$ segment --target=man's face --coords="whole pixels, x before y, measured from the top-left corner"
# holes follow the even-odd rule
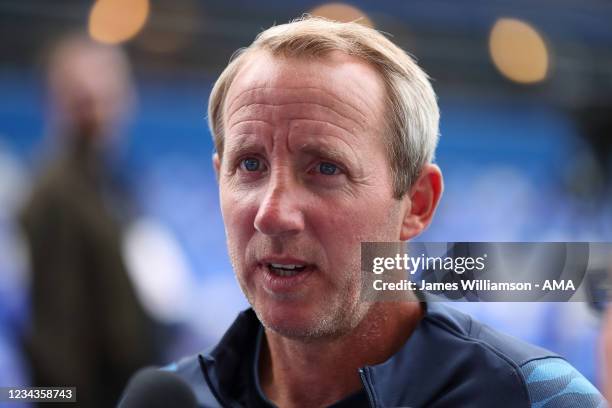
[[[224,107],[225,148],[220,162],[216,162],[219,173],[221,207],[225,223],[230,257],[241,288],[265,326],[283,335],[295,338],[337,336],[355,327],[364,317],[368,307],[360,302],[360,243],[366,241],[392,241],[399,240],[403,207],[392,195],[392,178],[384,142],[385,91],[383,81],[373,67],[358,59],[338,52],[317,59],[277,58],[261,52],[250,57],[232,83]]]

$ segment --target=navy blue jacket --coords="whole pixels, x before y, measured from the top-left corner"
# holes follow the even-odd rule
[[[607,407],[606,403],[596,388],[560,356],[498,332],[474,320],[469,316],[440,303],[427,303],[425,315],[403,347],[383,364],[360,368],[359,373],[371,407],[522,407],[543,408],[568,407]],[[250,309],[241,313],[219,343],[211,351],[184,359],[165,368],[174,371],[191,385],[200,405],[204,407],[239,407],[247,405],[254,383],[258,392],[257,364],[263,329],[254,312]]]

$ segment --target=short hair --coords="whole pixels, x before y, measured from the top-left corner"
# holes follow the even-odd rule
[[[385,84],[387,106],[385,110],[385,134],[388,138],[387,149],[393,180],[393,196],[398,199],[405,195],[419,175],[423,165],[433,160],[438,137],[439,110],[436,97],[427,75],[409,55],[379,32],[355,22],[343,23],[306,15],[289,23],[272,27],[259,34],[250,46],[237,51],[214,85],[209,99],[208,120],[218,155],[222,157],[224,144],[223,125],[223,106],[230,86],[249,55],[259,51],[266,51],[275,56],[292,57],[322,57],[336,50],[359,58],[371,64],[381,76]]]

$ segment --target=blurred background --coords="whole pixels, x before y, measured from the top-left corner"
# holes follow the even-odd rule
[[[237,48],[247,46],[262,29],[288,21],[307,12],[339,20],[357,20],[389,34],[393,41],[415,57],[432,79],[441,109],[441,137],[436,159],[445,176],[446,189],[438,214],[421,241],[610,241],[612,237],[612,51],[612,2],[604,0],[520,1],[435,0],[329,3],[311,1],[123,0],[76,1],[0,0],[0,317],[0,386],[32,384],[37,375],[31,363],[31,333],[38,333],[35,298],[42,290],[61,298],[68,284],[59,277],[47,279],[44,288],[33,283],[49,272],[36,272],[35,239],[28,235],[23,216],[53,165],[73,141],[57,133],[70,133],[58,113],[58,93],[48,86],[54,51],[66,35],[79,31],[93,43],[122,47],[124,63],[131,66],[129,94],[118,96],[130,104],[100,149],[94,149],[110,181],[129,197],[129,209],[116,222],[120,238],[121,270],[130,280],[134,295],[159,334],[158,348],[146,361],[160,365],[213,344],[246,303],[235,282],[227,256],[217,188],[211,164],[213,145],[206,121],[207,100],[212,85]],[[487,304],[458,305],[492,326],[565,355],[591,381],[598,384],[598,312],[587,303],[555,304]],[[91,78],[102,78],[107,70],[90,68]],[[42,240],[56,241],[53,226]],[[101,201],[110,196],[105,189]]]

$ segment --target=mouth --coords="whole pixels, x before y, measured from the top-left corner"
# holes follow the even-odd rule
[[[266,265],[271,274],[281,277],[293,277],[306,270],[307,266],[304,264],[291,264],[271,263],[267,263]]]
[[[291,293],[300,292],[308,286],[309,278],[317,268],[314,264],[309,264],[303,261],[294,259],[286,259],[282,260],[278,259],[268,260],[262,260],[259,264],[259,268],[263,273],[261,276],[263,279],[262,283],[266,291],[270,293]]]

